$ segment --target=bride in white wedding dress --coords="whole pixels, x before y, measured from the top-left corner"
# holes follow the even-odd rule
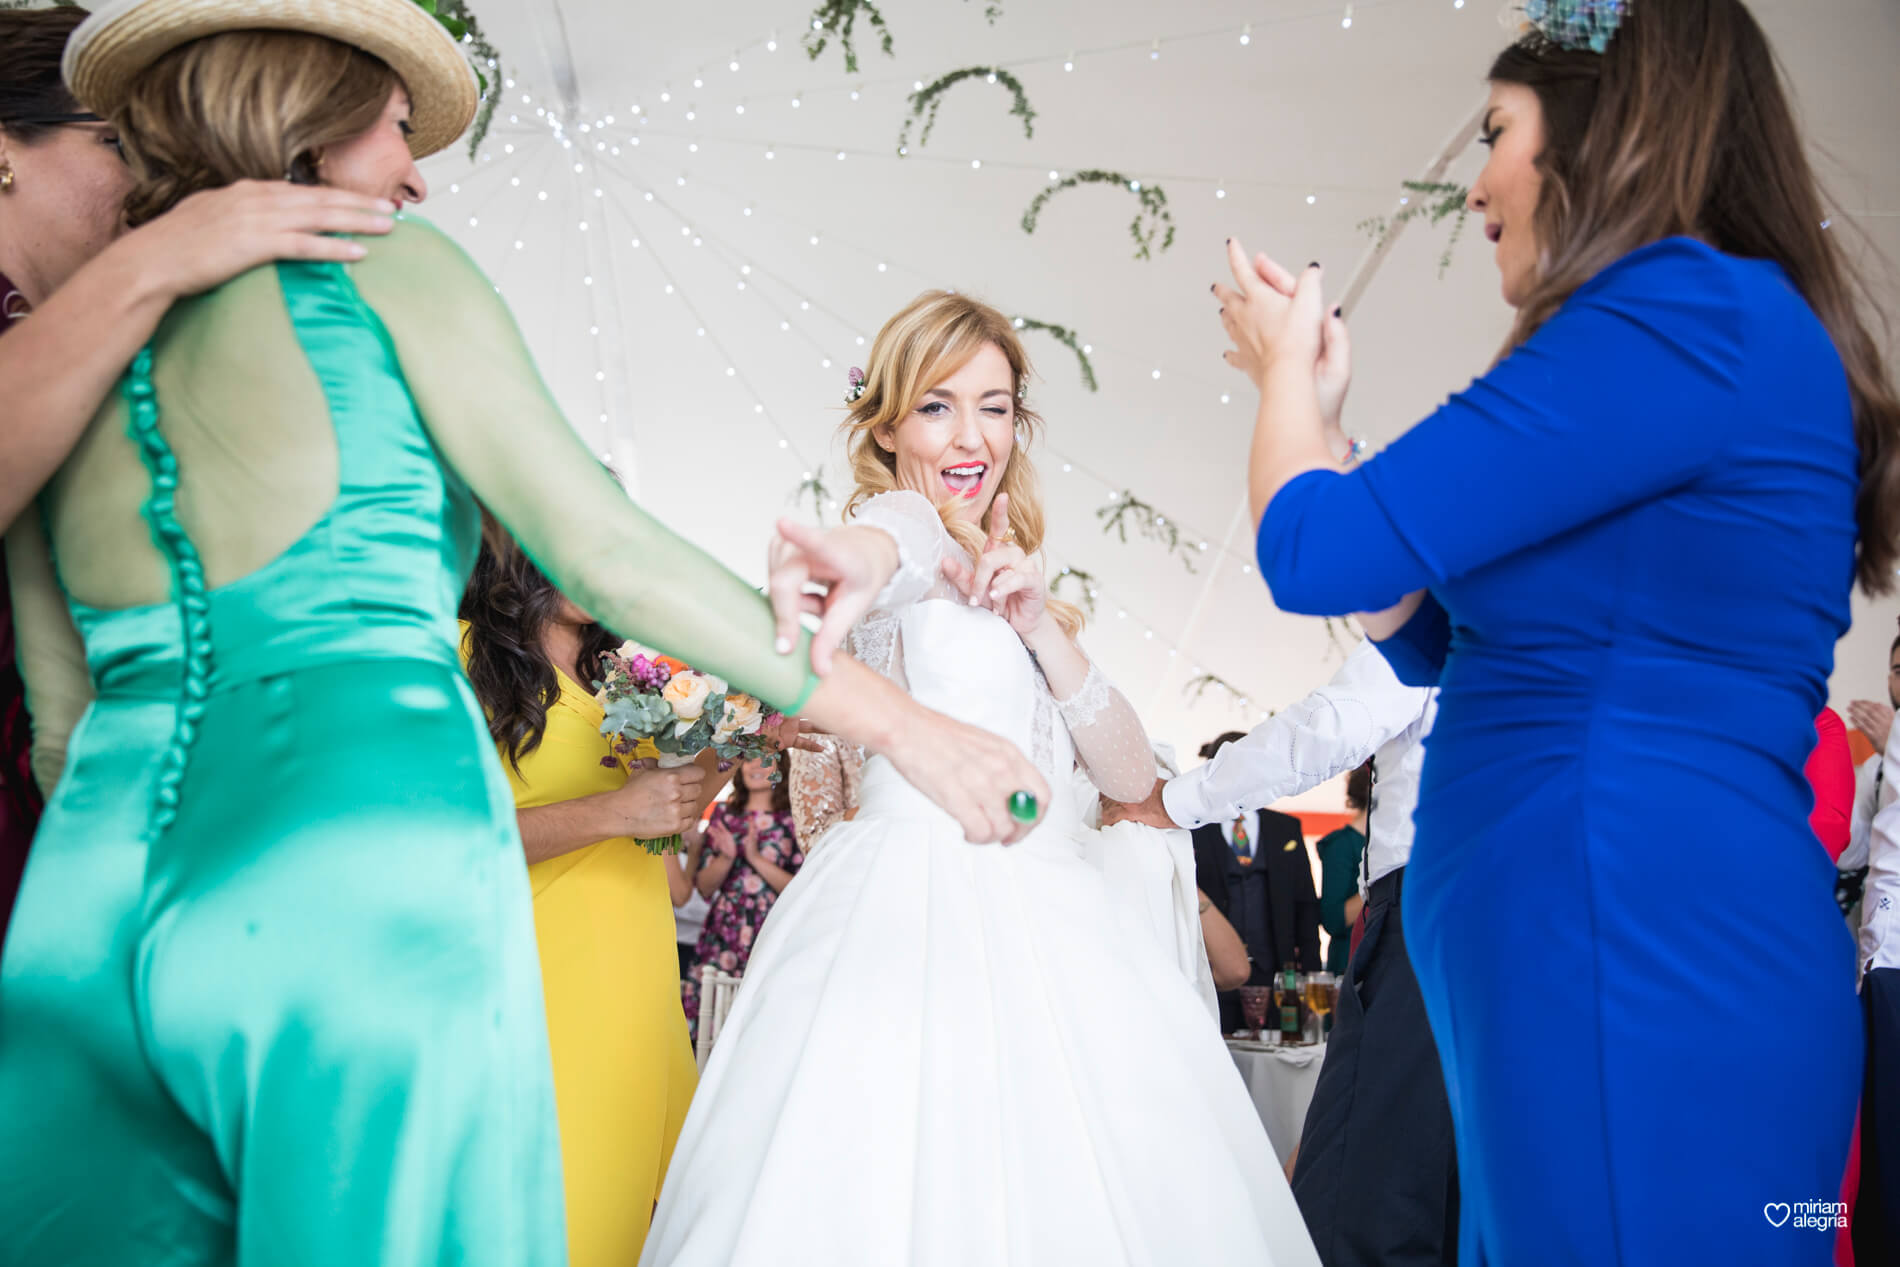
[[[1252,1104],[1194,987],[1148,938],[1130,936],[1080,847],[1073,797],[1052,795],[1044,819],[1012,845],[970,845],[965,833],[1001,835],[1009,807],[993,806],[990,822],[957,822],[869,752],[855,820],[837,825],[780,898],[759,940],[680,1137],[641,1262],[649,1267],[899,1267],[1292,1265],[1318,1261]],[[932,291],[884,326],[846,424],[857,483],[847,526],[825,534],[786,522],[774,550],[773,593],[788,624],[802,608],[824,615],[814,654],[821,671],[847,628],[853,655],[902,683],[920,702],[1019,743],[1053,789],[1064,789],[1078,761],[1108,797],[1138,802],[1155,781],[1150,745],[1132,708],[1073,641],[1080,614],[1051,598],[1033,559],[1043,531],[1033,471],[1021,447],[1038,420],[1021,402],[1027,360],[1007,317],[963,296]],[[799,598],[808,580],[829,585],[824,600]]]

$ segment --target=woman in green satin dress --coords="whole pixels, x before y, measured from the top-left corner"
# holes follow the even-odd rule
[[[528,890],[509,790],[456,658],[454,610],[478,542],[478,495],[573,598],[619,632],[680,653],[766,699],[885,751],[980,837],[1013,787],[1047,793],[1019,752],[915,706],[847,664],[816,684],[801,648],[775,652],[772,614],[756,592],[638,510],[593,460],[553,407],[497,292],[450,241],[420,221],[403,221],[357,265],[278,263],[175,306],[40,501],[41,565],[15,575],[26,676],[54,785],[0,971],[0,1262],[27,1264],[561,1264],[564,1256],[558,1147]],[[241,21],[196,0],[118,0],[77,34],[67,72],[80,99],[116,122],[139,180],[129,205],[135,222],[201,186],[295,170],[328,176],[386,170],[391,144],[424,152],[452,141],[474,109],[474,87],[453,43],[407,0],[334,0],[273,11],[308,33],[215,33]]]

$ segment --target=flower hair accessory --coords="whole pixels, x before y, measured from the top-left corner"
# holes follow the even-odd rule
[[[1628,16],[1633,0],[1526,0],[1516,12],[1522,14],[1521,34],[1537,34],[1556,46],[1571,51],[1587,50],[1600,54],[1604,53],[1621,24]]]

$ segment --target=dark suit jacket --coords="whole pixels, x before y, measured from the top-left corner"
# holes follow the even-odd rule
[[[1268,932],[1247,942],[1254,966],[1250,984],[1264,984],[1288,962],[1295,962],[1303,973],[1324,968],[1319,949],[1319,902],[1298,818],[1264,809],[1254,816],[1254,863],[1245,868],[1227,842],[1220,824],[1209,824],[1193,831],[1197,884],[1216,908],[1243,932],[1248,924],[1261,924]],[[1241,880],[1250,870],[1266,876],[1265,910],[1250,912],[1245,919],[1234,908],[1244,895]],[[1241,1027],[1237,995],[1231,992],[1220,996],[1223,1029],[1230,1031]]]

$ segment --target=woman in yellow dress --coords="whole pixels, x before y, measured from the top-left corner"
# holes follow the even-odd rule
[[[491,523],[462,606],[464,661],[512,786],[527,861],[545,999],[565,1187],[570,1267],[629,1267],[639,1259],[653,1208],[696,1082],[696,1069],[681,1002],[667,861],[637,843],[685,831],[727,778],[701,767],[624,772],[600,732],[603,712],[589,688],[600,653],[618,642],[555,589],[513,541]]]

